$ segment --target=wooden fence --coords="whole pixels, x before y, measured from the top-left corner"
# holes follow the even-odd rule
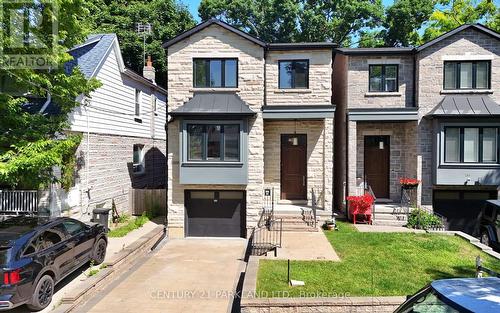
[[[35,190],[0,190],[0,214],[36,214],[38,211],[38,192]]]
[[[130,208],[132,215],[140,215],[144,212],[150,210],[159,210],[155,213],[158,215],[164,215],[166,207],[166,189],[130,189],[129,194]]]

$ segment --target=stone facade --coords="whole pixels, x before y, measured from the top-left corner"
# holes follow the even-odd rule
[[[110,135],[90,133],[90,135],[84,134],[80,145],[77,151],[77,164],[75,174],[75,183],[66,196],[66,208],[70,208],[67,215],[83,220],[89,220],[96,205],[104,204],[109,207],[113,199],[119,212],[129,212],[129,188],[165,188],[166,164],[165,151],[166,147],[165,140]],[[140,174],[133,173],[133,144],[143,145],[145,172]]]
[[[349,56],[348,63],[348,94],[349,108],[388,108],[409,107],[413,106],[413,96],[414,88],[413,83],[414,79],[413,74],[413,56],[376,57],[372,56]],[[370,64],[397,64],[399,68],[398,79],[398,92],[369,92],[369,68]]]
[[[262,202],[264,167],[263,122],[261,112],[264,97],[262,85],[264,78],[264,51],[262,47],[216,25],[212,25],[196,33],[185,40],[168,47],[168,62],[169,66],[168,81],[168,93],[169,110],[173,110],[182,105],[190,98],[197,89],[193,88],[193,68],[192,59],[196,57],[231,57],[238,58],[238,88],[225,89],[229,92],[236,92],[250,107],[258,115],[248,120],[248,140],[249,144],[248,159],[248,185],[179,185],[179,120],[169,123],[169,171],[168,175],[169,185],[169,221],[173,232],[178,236],[183,236],[184,218],[184,190],[193,189],[217,189],[246,190],[247,227],[253,226],[258,220],[258,216],[262,207]],[[204,87],[204,91],[210,90]]]
[[[415,140],[416,122],[397,123],[357,122],[356,145],[357,147],[356,160],[350,160],[348,161],[356,164],[356,178],[363,178],[364,174],[364,137],[368,135],[386,135],[390,136],[390,162],[389,185],[390,199],[396,202],[400,201],[401,190],[400,186],[399,179],[403,177],[416,177],[416,149]]]
[[[332,54],[331,50],[296,50],[292,51],[269,51],[266,58],[266,97],[267,105],[322,105],[331,103],[332,83],[331,85],[332,69]],[[278,65],[280,60],[309,60],[309,88],[305,89],[278,89],[279,70]]]
[[[420,119],[417,132],[418,136],[418,150],[419,160],[418,167],[421,172],[418,178],[422,180],[422,185],[419,191],[422,204],[427,205],[432,204],[432,190],[433,180],[432,173],[434,165],[433,161],[432,122],[423,117],[431,110],[448,94],[461,94],[463,91],[443,91],[443,69],[445,60],[476,60],[480,58],[491,59],[491,90],[481,91],[479,92],[487,94],[498,103],[500,102],[500,60],[500,46],[498,40],[479,31],[471,29],[467,29],[438,42],[417,54],[418,71],[417,76],[417,101]]]
[[[304,121],[264,121],[264,182],[265,188],[274,188],[275,192],[275,196],[278,200],[280,196],[281,177],[280,168],[280,158],[281,134],[292,134],[294,133],[307,135],[307,198],[309,205],[311,202],[311,191],[313,188],[317,198],[317,204],[322,208],[328,211],[332,211],[333,144],[328,144],[333,141],[333,119],[325,119],[327,120]]]

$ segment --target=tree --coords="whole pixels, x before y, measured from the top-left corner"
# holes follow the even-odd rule
[[[386,16],[383,25],[384,29],[380,34],[386,46],[415,46],[421,44],[421,37],[418,31],[429,18],[433,12],[437,0],[396,0],[393,5],[388,7],[386,11]]]
[[[224,21],[233,26],[243,30],[267,42],[290,42],[295,41],[298,33],[298,18],[300,1],[294,0],[202,0],[198,9],[199,15],[203,21],[214,18]]]
[[[62,166],[64,176],[73,172],[73,168],[65,167],[70,161],[80,140],[79,136],[68,135],[63,132],[67,127],[67,113],[80,104],[74,100],[81,95],[87,95],[100,85],[95,79],[87,80],[77,67],[70,73],[66,73],[63,64],[71,59],[68,49],[84,41],[89,30],[87,1],[81,0],[52,0],[58,7],[57,11],[51,7],[42,5],[40,1],[33,0],[32,5],[44,10],[43,18],[36,28],[30,29],[30,34],[52,49],[44,50],[54,66],[49,69],[20,68],[16,69],[0,67],[1,88],[0,93],[0,170],[0,186],[15,188],[39,188],[52,180],[52,166]],[[33,114],[27,112],[22,106],[35,99],[45,100],[49,94],[61,113],[54,116],[50,116],[37,113]],[[8,34],[7,23],[3,23],[1,30],[3,38],[10,38]],[[52,34],[52,20],[58,20],[58,34]],[[32,53],[32,48],[27,44],[21,52],[28,54]],[[19,10],[26,12],[26,1],[22,1]]]
[[[141,74],[144,65],[143,54],[143,37],[135,31],[137,23],[150,23],[152,26],[152,34],[146,37],[146,54],[151,55],[153,60],[153,64],[157,71],[156,78],[157,83],[161,86],[166,86],[167,61],[164,49],[161,46],[163,42],[194,26],[195,22],[186,7],[175,2],[175,0],[155,0],[149,1],[131,0],[98,0],[93,3],[91,10],[93,29],[99,33],[116,33],[118,37],[125,64],[129,68]]]
[[[352,37],[358,34],[363,28],[376,26],[380,24],[383,13],[383,8],[381,0],[354,0],[348,1],[336,0],[210,0],[202,0],[199,9],[199,14],[203,21],[212,18],[218,18],[263,40],[269,42],[328,41],[346,45],[350,43]]]
[[[429,41],[439,36],[444,33],[464,24],[468,24],[481,22],[498,31],[500,31],[499,14],[500,14],[499,10],[493,2],[492,0],[482,0],[478,1],[470,0],[440,0],[439,4],[442,8],[437,8],[431,15],[423,36],[424,41]]]

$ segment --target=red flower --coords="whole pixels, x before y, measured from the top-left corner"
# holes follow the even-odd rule
[[[408,178],[404,177],[402,178],[400,178],[400,184],[404,186],[418,186],[420,182],[420,180],[412,178]]]

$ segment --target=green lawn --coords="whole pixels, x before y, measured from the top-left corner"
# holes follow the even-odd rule
[[[500,261],[485,254],[462,238],[455,236],[432,234],[394,233],[359,233],[351,224],[339,223],[339,231],[324,232],[342,261],[338,262],[328,261],[291,261],[291,279],[306,281],[304,287],[289,287],[287,283],[287,262],[283,260],[261,260],[258,276],[257,293],[263,296],[282,296],[283,292],[287,296],[310,296],[319,294],[331,296],[342,294],[353,296],[384,296],[412,294],[428,283],[436,279],[456,277],[475,277],[475,257],[480,254],[484,261],[482,265],[500,272]],[[304,242],[304,244],[314,244],[314,242]]]

